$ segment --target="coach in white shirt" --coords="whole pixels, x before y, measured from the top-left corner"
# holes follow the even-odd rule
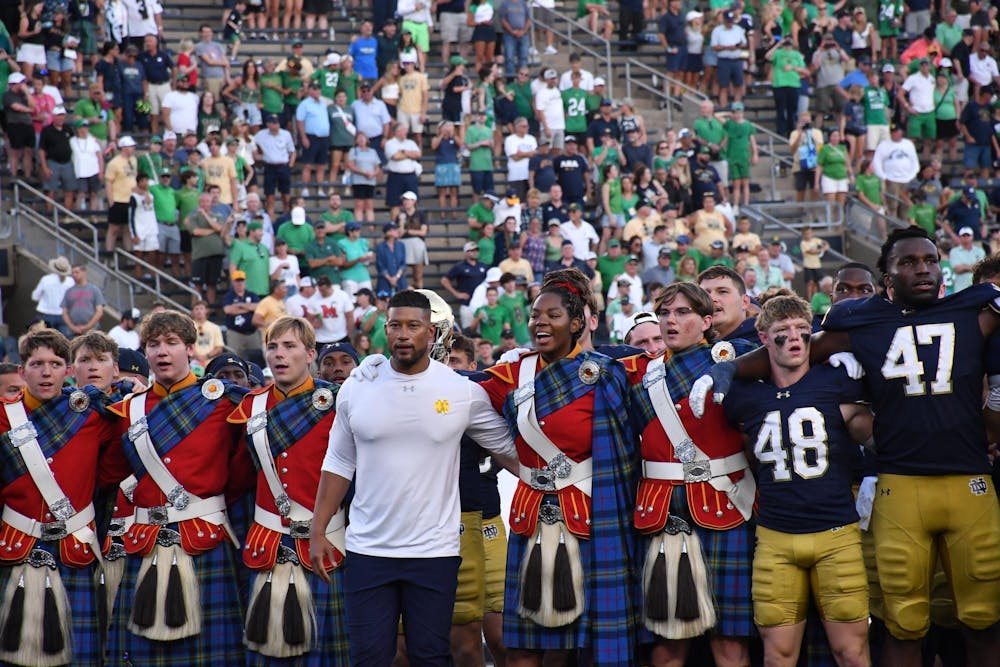
[[[544,72],[545,86],[537,91],[534,96],[534,105],[536,117],[540,124],[541,130],[550,140],[550,147],[562,150],[564,146],[565,130],[565,116],[562,95],[557,85],[557,72],[553,69],[549,69]]]
[[[72,335],[62,318],[62,302],[66,291],[72,287],[75,281],[70,277],[71,269],[70,263],[63,255],[48,261],[48,268],[50,272],[42,277],[33,291],[31,297],[37,304],[36,310],[48,327],[56,329],[68,336]]]
[[[538,151],[538,144],[536,138],[528,133],[528,122],[526,118],[519,117],[514,120],[514,133],[506,137],[504,141],[504,150],[507,157],[507,186],[517,191],[517,195],[522,201],[526,198],[529,182],[529,161]]]
[[[401,613],[410,661],[417,665],[444,665],[450,662],[450,629],[459,569],[460,507],[458,488],[460,442],[463,432],[508,463],[517,455],[506,424],[493,408],[484,389],[429,357],[434,334],[429,299],[416,291],[396,293],[390,302],[386,330],[391,363],[382,365],[376,379],[362,382],[350,377],[342,386],[337,397],[337,413],[323,466],[311,530],[310,556],[316,573],[328,577],[320,563],[334,554],[323,532],[340,505],[354,476],[355,490],[348,527],[344,593],[350,637],[351,665],[390,665],[396,652],[396,628]]]

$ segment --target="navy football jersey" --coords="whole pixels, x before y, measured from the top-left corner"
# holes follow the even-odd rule
[[[841,404],[858,402],[862,396],[862,383],[850,379],[843,370],[825,364],[811,368],[805,376],[793,385],[780,389],[767,381],[737,381],[726,398],[723,406],[731,423],[741,424],[752,445],[754,456],[758,459],[759,524],[773,530],[789,533],[819,532],[858,521],[852,489],[852,469],[858,446],[850,437],[840,409]]]
[[[906,309],[879,296],[834,304],[824,320],[824,330],[848,332],[851,349],[865,370],[865,380],[875,413],[874,431],[878,472],[909,475],[982,474],[989,471],[986,455],[986,433],[981,413],[985,346],[979,323],[979,313],[997,297],[999,291],[991,284],[980,284],[941,299],[932,306],[919,309]]]

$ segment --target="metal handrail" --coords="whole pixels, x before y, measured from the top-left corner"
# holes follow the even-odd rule
[[[115,270],[120,272],[122,277],[130,278],[125,272],[129,268],[127,264],[136,264],[152,276],[154,282],[152,288],[146,282],[131,278],[132,281],[158,297],[167,298],[163,293],[163,283],[167,284],[172,288],[179,291],[186,292],[194,298],[201,298],[200,293],[196,290],[180,280],[162,271],[157,267],[142,259],[132,253],[117,247],[114,252],[113,263]],[[177,304],[174,300],[170,299],[172,303]],[[187,310],[186,306],[181,309]]]
[[[52,223],[58,227],[62,228],[60,217],[64,218],[63,222],[69,221],[75,224],[81,226],[89,232],[92,239],[92,251],[91,255],[94,260],[99,259],[99,230],[91,223],[74,212],[66,208],[39,190],[19,178],[14,184],[15,205],[18,210],[29,209],[21,202],[21,190],[25,190],[52,207]]]
[[[779,229],[784,232],[792,235],[796,237],[800,236],[800,231],[799,226],[806,226],[805,223],[801,225],[786,223],[776,218],[765,210],[762,210],[762,206],[755,204],[751,204],[741,208],[741,212],[759,221],[768,229]],[[825,253],[824,259],[832,259],[840,263],[845,263],[852,260],[841,252],[829,248]],[[810,204],[820,204],[825,203],[829,205],[829,202],[810,202]],[[801,264],[797,259],[793,259],[794,263]]]
[[[844,211],[842,207],[833,202],[822,200],[806,202],[777,202],[752,204],[753,208],[772,217],[782,226],[796,230],[809,226],[815,228],[821,227],[826,228],[838,227],[844,223]],[[778,219],[776,214],[783,211],[800,211],[804,214],[812,213],[811,218],[820,222],[811,222],[804,218],[792,223],[785,223]]]
[[[612,58],[611,43],[599,35],[580,25],[560,12],[545,7],[532,7],[532,21],[543,29],[551,31],[563,39],[575,50],[584,52],[595,60],[595,64],[599,64],[603,61],[606,74],[605,78],[608,96],[613,98],[614,82],[614,72]],[[575,39],[573,35],[574,29],[587,35],[593,40],[598,40],[603,44],[605,53],[602,55],[589,46]],[[566,23],[567,29],[562,31],[556,27],[557,20]],[[550,23],[538,17],[539,13],[552,17]]]

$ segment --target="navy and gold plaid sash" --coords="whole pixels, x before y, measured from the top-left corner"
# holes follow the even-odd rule
[[[276,457],[303,438],[326,416],[333,410],[332,406],[326,410],[317,409],[313,404],[314,391],[305,391],[281,401],[267,411],[267,434],[272,457]],[[328,388],[333,394],[334,403],[340,386],[320,380],[315,380],[315,389]],[[255,467],[259,470],[261,466],[255,448],[250,446],[249,450]]]
[[[165,457],[175,446],[191,434],[214,410],[219,400],[227,399],[238,405],[248,390],[226,382],[224,396],[216,400],[207,399],[201,392],[202,380],[192,386],[170,393],[159,401],[146,415],[150,439],[157,454],[161,458]],[[123,437],[124,450],[136,478],[141,479],[147,471],[127,433]],[[137,396],[132,400],[146,400],[146,394]]]
[[[69,397],[75,388],[63,388],[62,393],[59,397],[45,402],[28,414],[29,422],[35,427],[38,442],[45,457],[49,458],[55,456],[83,425],[89,417],[92,409],[101,404],[105,399],[100,391],[89,385],[81,389],[90,398],[90,406],[81,412],[76,412],[71,408]],[[22,458],[10,440],[10,434],[7,432],[0,435],[0,482],[6,485],[28,473]]]

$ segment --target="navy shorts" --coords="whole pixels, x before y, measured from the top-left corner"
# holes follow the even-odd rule
[[[311,165],[326,165],[329,161],[329,137],[321,137],[314,135],[306,134],[309,144],[309,148],[303,148],[300,160],[302,164]]]
[[[419,194],[419,177],[415,174],[402,174],[393,172],[389,172],[387,176],[386,185],[386,206],[400,206],[401,202],[402,194],[409,191]]]
[[[282,194],[289,194],[291,185],[290,170],[289,165],[274,165],[268,164],[264,166],[264,191],[266,196],[272,196],[276,191]]]
[[[718,84],[723,87],[728,86],[735,86],[739,87],[744,85],[743,60],[739,59],[732,59],[720,58],[718,62],[717,71]]]
[[[677,53],[668,53],[666,65],[668,72],[679,72],[683,70],[687,57],[687,51],[686,47],[678,47]]]

